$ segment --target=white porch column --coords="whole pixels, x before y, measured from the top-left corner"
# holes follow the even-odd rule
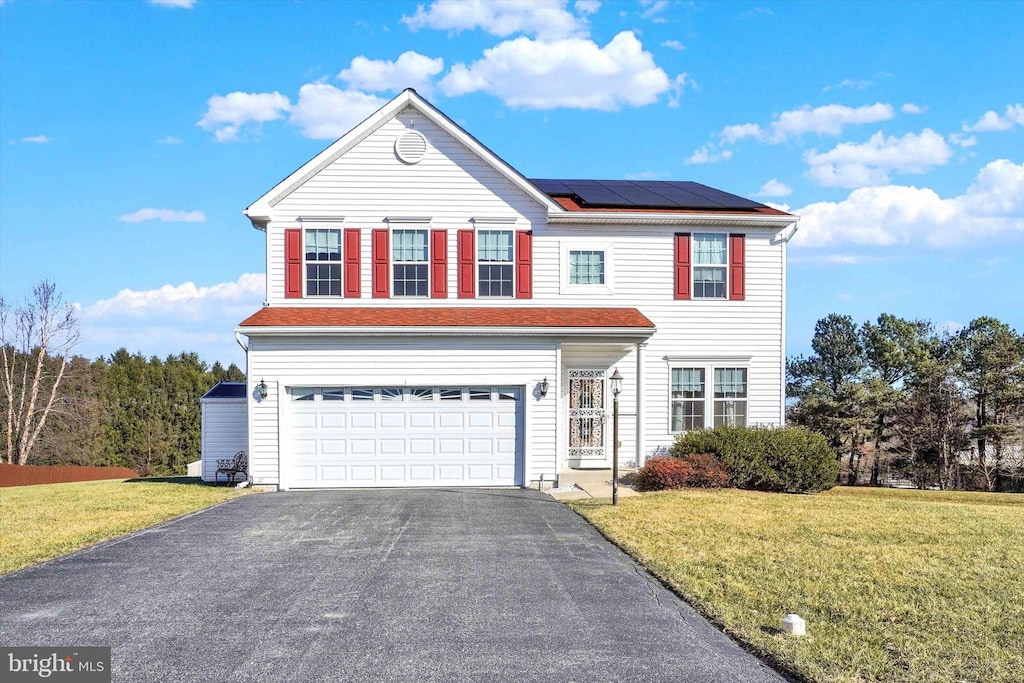
[[[643,428],[644,420],[643,415],[644,397],[643,374],[644,369],[643,356],[643,349],[646,344],[642,342],[636,344],[636,436],[635,440],[636,446],[636,465],[638,468],[643,466],[644,445],[644,432]]]

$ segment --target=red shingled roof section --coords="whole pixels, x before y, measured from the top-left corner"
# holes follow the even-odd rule
[[[628,206],[616,207],[583,207],[571,197],[565,196],[553,196],[552,199],[568,211],[631,213],[695,214],[722,213],[745,215],[749,214],[772,215],[791,215],[786,212],[766,206],[760,208],[742,209],[694,209],[672,208],[641,208]]]
[[[240,323],[241,327],[288,327],[292,326],[313,327],[498,327],[613,328],[655,328],[654,324],[635,308],[442,307],[409,308],[387,307],[266,307]]]

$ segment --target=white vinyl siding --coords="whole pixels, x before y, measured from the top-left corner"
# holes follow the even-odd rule
[[[202,480],[209,482],[215,481],[216,461],[220,459],[230,459],[239,451],[248,451],[247,406],[247,398],[203,398],[201,402],[201,446]],[[224,481],[224,474],[220,480]]]
[[[280,484],[278,441],[270,436],[280,434],[281,458],[289,458],[288,412],[289,388],[348,385],[347,402],[380,401],[383,389],[392,389],[401,393],[408,387],[445,387],[449,394],[437,393],[437,402],[473,400],[473,391],[486,392],[489,401],[494,387],[515,387],[523,392],[524,481],[553,480],[557,471],[555,444],[555,400],[537,400],[533,388],[545,377],[558,377],[556,341],[541,339],[373,338],[364,341],[291,337],[267,338],[251,337],[249,357],[250,376],[265,377],[269,388],[267,400],[250,402],[253,435],[252,472],[255,484]],[[462,387],[457,396],[450,393],[455,386]],[[280,396],[287,404],[278,405]]]

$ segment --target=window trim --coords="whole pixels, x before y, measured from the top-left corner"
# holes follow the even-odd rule
[[[474,255],[474,282],[475,288],[474,299],[516,299],[517,257],[517,228],[511,224],[492,223],[485,226],[475,226],[473,251]],[[505,261],[483,262],[491,265],[508,266],[511,272],[510,295],[498,295],[482,294],[480,271],[482,263],[480,259],[481,233],[508,233],[511,237],[511,260]]]
[[[597,242],[592,239],[564,239],[560,245],[560,294],[605,296],[614,294],[614,242]],[[570,260],[572,251],[589,251],[604,252],[604,284],[574,284],[570,282],[571,265]]]
[[[730,233],[726,232],[710,231],[695,232],[690,233],[690,301],[730,301]],[[724,238],[725,247],[724,254],[723,264],[698,264],[696,258],[697,239],[698,235],[711,235]],[[696,287],[697,283],[696,274],[697,268],[720,268],[723,272],[723,296],[719,297],[698,296]]]
[[[338,222],[312,221],[302,221],[300,225],[301,273],[302,299],[335,299],[344,298],[345,260],[344,225]],[[308,252],[306,239],[307,231],[317,231],[332,231],[338,233],[339,243],[339,261],[307,261]],[[308,289],[309,282],[308,271],[308,265],[316,264],[335,264],[339,267],[338,294],[309,294]]]
[[[715,403],[714,370],[719,369],[741,369],[746,371],[746,397],[742,399],[717,399],[718,401],[727,400],[743,400],[746,404],[744,426],[750,426],[751,384],[750,378],[751,356],[717,356],[713,357],[689,356],[665,356],[668,372],[667,396],[668,400],[667,419],[667,432],[671,435],[686,433],[686,430],[677,431],[673,429],[673,421],[672,410],[674,401],[689,400],[693,399],[672,399],[672,373],[674,369],[692,368],[703,369],[705,374],[704,387],[704,428],[714,428]]]
[[[392,227],[389,231],[389,240],[388,251],[389,261],[388,265],[389,269],[390,299],[431,299],[431,225],[411,220],[396,227]],[[395,233],[399,231],[404,232],[421,232],[425,234],[425,242],[426,252],[424,261],[400,261],[393,256],[396,246]],[[426,272],[426,292],[422,294],[397,294],[395,271],[396,265],[422,265]]]

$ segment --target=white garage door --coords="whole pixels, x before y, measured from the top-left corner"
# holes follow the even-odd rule
[[[485,486],[522,484],[517,467],[522,449],[522,387],[321,387],[317,388],[294,388],[289,391],[290,427],[284,465],[289,473],[286,485],[291,488],[421,486]]]

